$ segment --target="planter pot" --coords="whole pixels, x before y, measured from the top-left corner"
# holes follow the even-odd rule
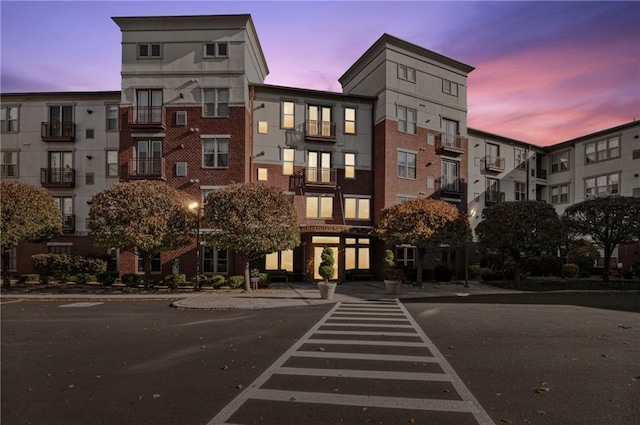
[[[318,287],[320,291],[320,295],[322,299],[333,299],[334,294],[337,284],[334,282],[327,282],[329,283],[322,282],[318,282]]]
[[[398,295],[400,292],[401,282],[399,281],[388,280],[384,280],[384,282],[387,292],[387,294],[392,295]]]

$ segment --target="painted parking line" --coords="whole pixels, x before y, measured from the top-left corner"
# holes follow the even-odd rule
[[[65,308],[83,308],[95,306],[100,305],[105,303],[101,302],[77,302],[75,303],[61,305],[58,307]]]
[[[330,424],[335,410],[342,407],[377,410],[390,409],[397,412],[426,412],[433,415],[466,415],[476,425],[490,425],[494,423],[443,356],[397,299],[339,302],[316,324],[261,375],[212,419],[207,425],[235,425],[245,415],[253,416],[257,412],[248,410],[257,403],[284,404],[291,407],[302,406],[307,411],[314,409],[315,419]],[[341,394],[326,388],[334,382],[341,382],[347,387]],[[426,388],[437,387],[440,394],[420,392],[414,385],[422,385]],[[442,395],[441,384],[451,388],[450,394]],[[270,408],[260,413],[268,416]],[[396,394],[399,387],[403,394]],[[342,418],[348,423],[350,418]]]

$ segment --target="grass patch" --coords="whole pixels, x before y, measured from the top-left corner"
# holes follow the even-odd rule
[[[547,279],[523,278],[521,282],[521,286],[520,290],[537,292],[548,291],[573,290],[634,290],[640,290],[640,280],[630,280],[624,279],[622,280],[613,278],[607,284],[600,279]],[[484,282],[485,284],[505,289],[515,289],[515,282],[510,280],[496,281]]]

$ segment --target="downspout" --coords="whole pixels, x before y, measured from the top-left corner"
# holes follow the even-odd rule
[[[249,182],[253,182],[253,134],[254,112],[254,99],[255,91],[253,85],[249,84],[249,115],[250,119],[249,132],[249,178]]]

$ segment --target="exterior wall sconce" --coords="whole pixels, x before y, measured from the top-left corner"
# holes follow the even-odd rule
[[[86,158],[90,160],[93,158],[92,155],[87,155]]]
[[[428,162],[425,166],[428,167],[432,165],[432,162]]]
[[[93,112],[93,110],[89,109],[87,109],[87,113],[90,114],[94,113]]]

